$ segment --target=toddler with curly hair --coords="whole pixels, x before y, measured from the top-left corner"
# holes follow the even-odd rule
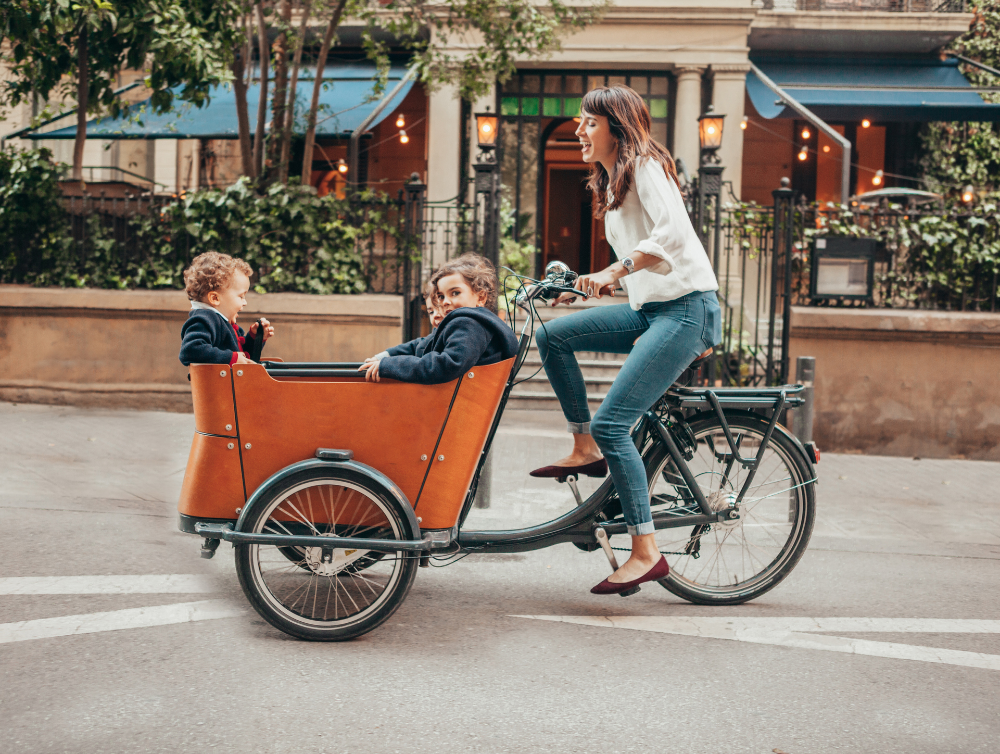
[[[248,335],[235,323],[239,313],[246,305],[246,295],[252,270],[245,261],[217,252],[206,252],[196,257],[184,274],[187,295],[191,302],[191,310],[182,329],[182,341],[179,359],[186,366],[196,363],[219,364],[252,363],[246,354],[252,352],[258,338],[263,338],[262,343],[274,335],[274,329],[265,318],[251,325]]]

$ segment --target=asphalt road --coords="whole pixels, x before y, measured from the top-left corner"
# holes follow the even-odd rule
[[[602,553],[585,554],[568,545],[523,555],[473,556],[446,568],[420,570],[408,600],[385,626],[353,643],[315,644],[290,640],[250,610],[238,586],[228,545],[211,562],[198,558],[199,540],[176,531],[175,508],[193,427],[191,415],[0,404],[0,753],[29,752],[330,752],[726,752],[966,754],[1000,749],[1000,463],[825,455],[820,465],[819,520],[810,549],[788,580],[753,604],[723,609],[691,606],[654,585],[627,599],[591,596],[588,588],[608,574]],[[548,519],[572,504],[568,489],[528,478],[525,470],[562,455],[568,446],[557,417],[509,415],[498,438],[493,506],[473,512],[468,527],[516,526]]]

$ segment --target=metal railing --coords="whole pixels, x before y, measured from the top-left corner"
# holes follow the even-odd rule
[[[749,205],[734,201],[709,204],[711,217],[702,218],[706,248],[717,272],[723,315],[722,342],[713,364],[702,372],[701,379],[746,386],[784,383],[790,376],[788,323],[792,306],[852,307],[991,312],[1000,312],[1000,216],[963,206],[889,204],[851,208],[850,214],[832,205],[807,204],[788,188],[776,190],[772,206]],[[876,239],[874,282],[871,298],[811,298],[810,286],[812,248],[815,237],[844,235]]]

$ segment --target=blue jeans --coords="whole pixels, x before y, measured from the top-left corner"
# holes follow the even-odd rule
[[[545,370],[573,433],[590,433],[605,456],[621,502],[629,533],[637,536],[654,532],[649,502],[648,487],[643,462],[630,437],[631,428],[699,354],[721,342],[721,312],[715,292],[694,292],[676,300],[645,304],[639,312],[626,305],[595,307],[553,320],[536,331],[536,340]],[[629,354],[624,364],[592,422],[587,399],[585,383],[575,355],[578,350]]]

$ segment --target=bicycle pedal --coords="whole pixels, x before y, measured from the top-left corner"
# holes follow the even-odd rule
[[[637,585],[631,589],[619,593],[619,596],[624,597],[631,596],[641,591],[641,586]]]

